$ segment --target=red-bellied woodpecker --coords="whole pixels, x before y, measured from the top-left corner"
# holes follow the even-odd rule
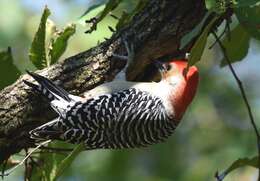
[[[161,71],[162,79],[159,83],[153,82],[148,83],[119,81],[115,81],[101,85],[87,92],[84,98],[73,96],[47,79],[35,73],[28,72],[38,83],[38,85],[25,81],[25,83],[47,98],[51,106],[59,115],[59,117],[35,129],[30,132],[32,138],[43,140],[48,139],[52,139],[63,140],[72,143],[85,143],[87,149],[93,149],[106,148],[110,149],[143,147],[152,144],[160,142],[164,140],[171,135],[182,117],[185,111],[193,99],[198,85],[199,77],[197,68],[194,66],[188,68],[186,60],[174,60],[168,63],[165,63]]]

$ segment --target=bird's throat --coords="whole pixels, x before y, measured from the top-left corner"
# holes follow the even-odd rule
[[[171,95],[171,100],[174,110],[175,117],[177,120],[181,120],[187,108],[190,104],[192,102],[197,90],[198,80],[196,77],[196,81],[194,80],[181,83],[175,87],[175,93]]]
[[[184,97],[185,87],[184,85],[179,85],[175,87],[175,91],[171,91],[173,92],[170,97],[171,102],[174,112],[174,116],[175,120],[177,120],[179,121],[182,117],[187,107],[187,105],[188,103],[186,102]]]

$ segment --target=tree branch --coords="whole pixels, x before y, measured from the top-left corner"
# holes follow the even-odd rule
[[[260,181],[260,135],[256,124],[254,118],[249,102],[247,98],[245,90],[243,85],[241,81],[235,71],[227,54],[226,49],[215,32],[213,31],[212,33],[216,41],[220,47],[222,51],[224,58],[225,59],[230,70],[239,88],[244,102],[247,109],[250,121],[253,128],[255,132],[257,141],[258,157],[258,167],[259,172],[258,181]],[[224,177],[219,175],[217,172],[215,177],[216,177],[218,181],[222,181]]]
[[[37,72],[49,78],[72,94],[79,95],[88,90],[106,81],[112,80],[115,75],[123,66],[123,62],[117,60],[111,56],[113,53],[120,54],[124,54],[125,50],[121,38],[123,36],[134,44],[136,56],[134,62],[129,66],[127,75],[129,80],[139,80],[144,79],[145,75],[151,75],[146,70],[151,61],[165,55],[170,55],[177,56],[187,52],[192,45],[191,41],[183,50],[179,50],[181,38],[187,33],[191,31],[202,19],[206,12],[204,0],[160,0],[151,0],[143,10],[133,18],[132,22],[126,27],[116,33],[108,40],[98,46],[68,58],[50,67]],[[28,131],[52,119],[56,116],[48,104],[40,97],[32,93],[28,87],[23,84],[23,80],[33,81],[28,75],[23,75],[12,85],[6,88],[0,92],[0,164],[11,155],[18,152],[22,149],[34,146],[33,140],[29,139]]]

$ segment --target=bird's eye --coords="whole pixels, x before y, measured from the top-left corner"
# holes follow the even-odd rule
[[[172,69],[170,68],[172,68],[170,64],[168,64],[166,66],[166,70],[168,71]]]

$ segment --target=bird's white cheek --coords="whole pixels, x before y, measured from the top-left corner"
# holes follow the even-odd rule
[[[169,84],[174,86],[175,85],[181,83],[183,80],[184,79],[180,76],[172,76],[167,79],[167,80]]]

